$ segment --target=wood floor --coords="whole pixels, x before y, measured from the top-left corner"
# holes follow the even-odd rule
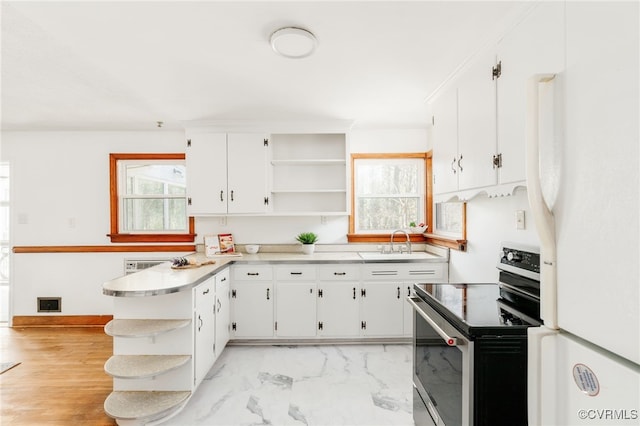
[[[21,362],[21,364],[0,375],[0,425],[27,426],[115,425],[116,423],[104,413],[103,406],[104,401],[112,389],[112,379],[103,371],[103,365],[112,354],[112,338],[106,335],[101,327],[79,328],[14,328],[0,327],[0,361],[5,362]]]

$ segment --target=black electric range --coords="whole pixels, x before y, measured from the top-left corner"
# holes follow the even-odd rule
[[[447,284],[427,284],[419,283],[414,285],[414,290],[417,296],[430,305],[450,323],[469,338],[490,335],[526,335],[528,327],[541,325],[541,321],[524,311],[522,307],[503,295],[507,290],[503,289],[499,283]]]
[[[416,426],[460,425],[465,424],[476,426],[506,426],[527,424],[527,329],[541,325],[540,312],[539,250],[510,243],[501,246],[502,252],[498,263],[499,279],[497,283],[414,283],[414,296],[407,299],[414,309],[413,354],[414,409],[413,413]],[[510,402],[505,404],[505,394]]]

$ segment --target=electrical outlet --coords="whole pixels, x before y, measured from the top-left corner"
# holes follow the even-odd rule
[[[516,219],[516,229],[519,230],[524,230],[525,228],[525,211],[523,210],[517,210],[515,215]]]

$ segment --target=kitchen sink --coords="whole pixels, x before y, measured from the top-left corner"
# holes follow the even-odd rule
[[[365,260],[397,260],[420,259],[430,259],[436,257],[429,253],[424,252],[402,253],[397,252],[391,253],[369,252],[358,252],[360,257]]]

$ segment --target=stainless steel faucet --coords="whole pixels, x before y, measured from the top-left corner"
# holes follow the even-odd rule
[[[410,238],[409,234],[406,231],[399,229],[392,231],[390,243],[390,250],[392,254],[394,251],[394,237],[396,233],[402,233],[406,235],[406,240],[408,253],[412,253]],[[401,247],[400,252],[402,252],[402,248]]]

